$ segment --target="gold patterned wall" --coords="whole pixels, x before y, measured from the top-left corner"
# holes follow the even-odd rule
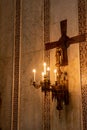
[[[80,68],[81,82],[81,86],[82,102],[82,122],[83,130],[87,130],[87,41],[80,43],[79,47],[80,51]],[[79,24],[78,22],[79,28],[79,32],[80,34],[85,33],[87,33],[87,1],[85,0],[78,0],[78,16],[79,20],[78,18],[79,22],[78,20]],[[87,39],[87,34],[85,35],[86,37],[86,41]]]

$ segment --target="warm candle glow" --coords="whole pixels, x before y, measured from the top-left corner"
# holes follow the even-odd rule
[[[42,72],[42,82],[44,79],[44,72]]]
[[[33,69],[34,74],[36,71],[36,69]]]
[[[44,73],[46,76],[46,63],[44,61]]]
[[[35,79],[36,69],[33,69],[34,77],[34,81],[35,83]]]
[[[50,79],[50,67],[47,67],[47,74],[49,81]]]
[[[50,71],[50,69],[51,68],[47,67],[47,71]]]
[[[57,70],[55,68],[54,72],[55,76],[55,81],[57,81]]]
[[[57,70],[55,68],[54,73],[57,73]]]

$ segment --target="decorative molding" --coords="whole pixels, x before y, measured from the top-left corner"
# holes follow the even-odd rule
[[[50,93],[48,92],[45,94],[44,92],[43,99],[43,116],[42,114],[43,118],[43,130],[50,130]],[[44,44],[49,41],[50,41],[50,0],[44,0]],[[44,55],[45,53],[44,58],[45,62],[49,65],[50,65],[50,51],[45,51],[44,49]]]
[[[87,42],[82,43],[84,42],[80,43],[79,47],[80,51],[80,67],[81,81],[81,87],[82,101],[82,119],[83,123],[82,121],[83,125],[82,123],[83,130],[87,130]],[[87,9],[87,4],[86,0],[78,0],[78,16],[79,28],[79,32],[80,34],[85,33],[87,33],[87,25],[86,27],[87,23],[87,14],[86,7]],[[86,38],[87,40],[87,37]]]
[[[11,129],[14,130],[18,130],[18,119],[19,113],[18,112],[19,104],[18,106],[19,102],[18,103],[19,99],[19,76],[20,62],[19,64],[20,58],[20,6],[21,0],[16,0],[15,6],[16,6],[15,10],[16,8],[15,17],[15,29],[14,44],[14,72],[13,70],[14,74],[13,72],[14,77],[13,75],[14,79],[12,80],[14,80],[13,87],[13,92],[12,105],[13,103],[12,110],[12,124]]]

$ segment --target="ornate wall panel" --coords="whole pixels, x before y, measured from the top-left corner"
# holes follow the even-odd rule
[[[83,130],[87,130],[87,42],[82,42],[82,44],[81,42],[79,46],[80,50],[80,66],[81,80],[81,85],[82,99],[82,114],[83,114],[82,116]],[[79,25],[79,32],[80,34],[85,33],[87,33],[87,9],[86,11],[87,7],[87,1],[85,0],[78,0],[78,11]],[[86,38],[87,40],[87,35]]]
[[[43,116],[42,114],[43,118],[43,130],[50,130],[50,94],[48,91],[45,96],[45,93],[43,96]],[[44,44],[50,40],[50,0],[44,0]],[[48,64],[49,67],[50,63],[50,51],[44,51],[45,53],[44,57],[44,61]]]
[[[18,130],[18,105],[19,101],[18,103],[19,97],[19,70],[20,66],[19,68],[20,53],[20,6],[21,0],[16,0],[16,6],[15,21],[15,35],[14,50],[14,75],[13,73],[14,77],[14,82],[13,87],[14,85],[13,90],[13,97],[12,102],[13,102],[12,117],[12,128],[10,129],[14,130]]]

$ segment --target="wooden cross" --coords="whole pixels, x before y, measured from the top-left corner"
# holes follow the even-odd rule
[[[61,48],[63,53],[63,57],[61,66],[69,65],[68,64],[68,59],[67,52],[67,48],[68,48],[70,44],[78,43],[81,42],[86,41],[86,39],[85,34],[79,35],[72,37],[71,38],[67,36],[67,20],[64,20],[60,22],[61,30],[61,36],[59,40],[57,41],[45,43],[45,49],[48,50],[55,48]]]

